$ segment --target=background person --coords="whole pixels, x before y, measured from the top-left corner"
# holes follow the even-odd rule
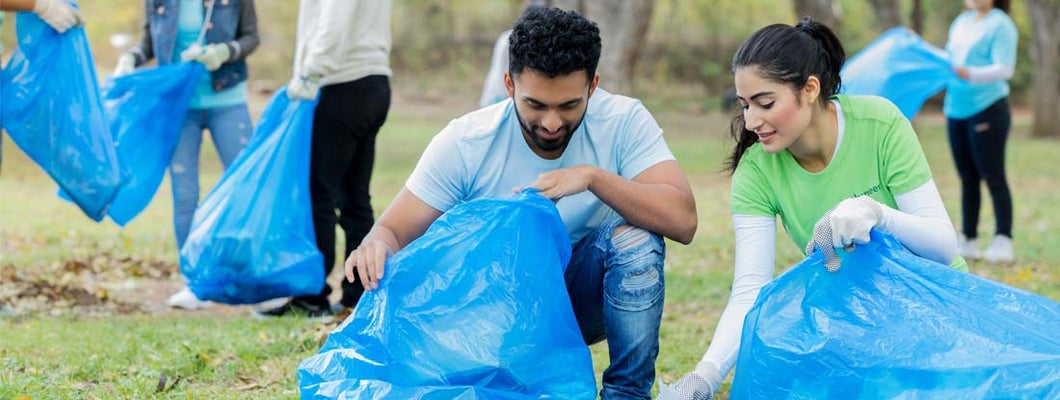
[[[197,0],[160,0],[146,3],[158,5],[146,9],[141,43],[120,57],[113,74],[119,76],[131,73],[136,67],[154,58],[163,65],[183,60],[201,62],[208,71],[196,85],[169,167],[172,185],[174,212],[174,228],[178,253],[188,236],[194,213],[200,199],[199,176],[199,158],[204,129],[209,131],[224,168],[230,165],[249,140],[253,127],[247,105],[247,66],[244,60],[259,44],[254,0],[201,1]],[[171,307],[190,309],[206,307],[213,303],[199,300],[186,286],[167,300]]]
[[[960,255],[969,258],[982,258],[992,262],[1010,262],[1014,260],[1012,233],[1013,206],[1005,169],[1005,151],[1011,123],[1011,113],[1007,100],[1010,89],[1007,81],[1012,78],[1015,65],[1018,35],[1015,25],[1007,13],[1009,2],[1005,0],[965,0],[966,10],[955,19],[950,28],[946,49],[960,79],[950,81],[947,87],[943,110],[947,118],[950,147],[961,182],[962,232],[959,243]],[[982,181],[986,182],[992,201],[996,221],[994,238],[984,252],[979,250],[978,231]]]

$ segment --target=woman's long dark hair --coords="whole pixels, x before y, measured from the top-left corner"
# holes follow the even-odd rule
[[[1010,6],[1010,1],[1008,0],[994,0],[993,5],[993,7],[999,9],[1007,14],[1009,14]]]
[[[839,92],[841,81],[839,73],[845,61],[845,53],[839,40],[833,31],[823,24],[806,17],[794,26],[782,24],[769,25],[752,34],[739,48],[733,57],[732,66],[733,73],[742,68],[753,67],[762,78],[787,85],[796,93],[804,88],[810,76],[816,76],[820,82],[821,88],[819,96],[821,106],[827,107],[828,99]],[[745,151],[757,141],[757,134],[746,129],[743,114],[739,113],[731,122],[730,133],[737,143],[725,164],[727,171],[734,172]]]

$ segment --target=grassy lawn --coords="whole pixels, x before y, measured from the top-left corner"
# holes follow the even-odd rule
[[[148,210],[125,228],[90,221],[74,206],[57,198],[53,182],[6,137],[0,184],[0,399],[100,398],[296,398],[298,362],[315,353],[331,325],[292,319],[259,320],[251,317],[247,307],[218,307],[197,313],[168,310],[160,303],[180,285],[172,236],[169,182],[165,182]],[[692,246],[670,245],[667,268],[667,301],[661,337],[662,348],[658,363],[658,376],[669,382],[692,368],[703,354],[728,295],[732,274],[732,235],[728,207],[728,178],[718,171],[729,147],[724,116],[649,102],[695,191],[699,214],[699,230]],[[1009,147],[1009,173],[1015,204],[1015,229],[1018,259],[1014,265],[971,264],[974,273],[1051,298],[1060,300],[1060,216],[1054,211],[1060,195],[1056,184],[1054,154],[1060,154],[1060,142],[1027,139],[1027,120],[1018,118]],[[373,201],[378,214],[400,188],[427,141],[451,119],[470,107],[441,105],[431,99],[406,100],[396,103],[379,139]],[[917,128],[952,218],[959,221],[959,191],[945,136],[944,121],[936,116],[917,120]],[[221,169],[211,146],[203,148],[203,195],[217,179]],[[785,238],[779,240],[778,272],[801,259],[795,246]],[[986,189],[980,234],[988,237],[994,228]],[[608,363],[605,344],[592,347],[598,375]]]

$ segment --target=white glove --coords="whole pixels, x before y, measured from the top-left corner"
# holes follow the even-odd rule
[[[319,92],[320,86],[320,82],[319,78],[305,76],[300,77],[293,77],[290,81],[287,87],[287,95],[290,100],[312,100],[316,98]]]
[[[855,198],[847,199],[838,204],[831,214],[830,223],[832,231],[832,240],[834,248],[846,248],[852,245],[869,243],[871,229],[879,223],[882,217],[882,205],[868,196],[860,196]]]
[[[227,45],[222,43],[216,43],[204,46],[192,45],[181,53],[181,57],[182,61],[196,61],[202,63],[208,71],[216,71],[224,62],[228,61],[230,55],[230,51]]]
[[[714,395],[715,389],[709,380],[701,375],[697,371],[686,373],[672,385],[670,385],[660,382],[660,389],[656,400],[712,400]]]
[[[805,250],[807,257],[813,253],[815,248],[822,251],[825,261],[825,267],[830,272],[835,272],[840,268],[841,264],[835,249],[838,248],[849,249],[855,244],[865,244],[870,240],[870,230],[882,222],[883,205],[867,196],[858,197],[844,200],[831,210],[825,213],[816,223],[813,231],[813,235]]]
[[[114,69],[111,76],[118,77],[134,72],[135,68],[135,57],[131,54],[125,53],[120,56]]]
[[[40,18],[59,33],[63,33],[75,25],[79,25],[82,23],[78,10],[65,0],[36,0],[33,10]]]

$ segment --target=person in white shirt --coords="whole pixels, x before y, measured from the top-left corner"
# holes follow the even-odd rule
[[[310,190],[314,226],[318,249],[323,255],[325,277],[333,270],[336,250],[335,229],[337,223],[344,230],[346,247],[344,254],[348,256],[372,227],[374,218],[369,191],[374,162],[376,137],[386,119],[391,100],[389,55],[391,47],[391,2],[387,0],[302,0],[300,6],[297,41],[292,78],[287,87],[287,95],[294,100],[311,100],[319,97],[314,114],[310,172]],[[327,298],[332,290],[326,283],[318,295],[296,297],[281,306],[260,312],[264,316],[300,315],[317,316],[331,314],[333,309]],[[341,302],[334,308],[354,308],[363,292],[363,284],[343,281]]]

